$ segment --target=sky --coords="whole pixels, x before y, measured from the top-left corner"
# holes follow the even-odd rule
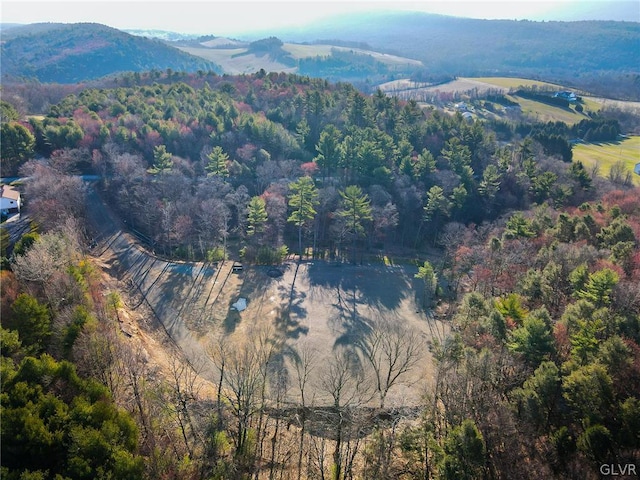
[[[40,1],[29,0],[7,1],[0,2],[0,21],[4,23],[18,23],[59,22],[63,23],[94,22],[121,29],[155,29],[194,34],[210,34],[218,36],[247,33],[256,30],[272,30],[294,26],[299,27],[338,14],[382,10],[408,10],[474,18],[532,20],[575,20],[588,19],[640,21],[640,2],[636,0],[611,1],[610,0],[473,0],[401,1],[397,2],[368,0],[331,1],[303,0],[292,1],[242,0],[229,1],[217,0],[200,0],[174,1],[162,0],[60,1],[56,0]]]

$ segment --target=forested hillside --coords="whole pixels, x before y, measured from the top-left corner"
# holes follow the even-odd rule
[[[2,290],[2,474],[8,478],[203,478],[461,479],[492,478],[600,478],[600,465],[636,463],[640,449],[640,191],[622,177],[600,178],[573,159],[569,140],[595,132],[616,136],[623,131],[617,118],[594,115],[577,124],[469,120],[378,93],[366,96],[349,84],[261,71],[253,75],[221,76],[210,73],[129,77],[120,87],[83,89],[52,106],[45,117],[25,119],[8,103],[2,105],[2,166],[29,176],[22,187],[32,221],[30,231],[3,253]],[[279,268],[285,260],[335,265],[399,262],[417,266],[419,308],[446,325],[446,333],[419,340],[400,329],[382,329],[388,319],[364,320],[362,341],[332,347],[332,361],[320,366],[311,351],[293,350],[286,337],[249,330],[244,345],[234,348],[223,335],[209,351],[210,372],[184,360],[173,341],[161,346],[171,353],[165,364],[155,364],[129,329],[119,331],[128,312],[113,279],[106,289],[104,279],[117,274],[118,264],[98,264],[85,218],[88,187],[97,189],[123,225],[150,254],[176,261],[200,261],[211,268],[226,259]],[[418,405],[387,405],[386,396],[416,363],[412,349],[430,349],[434,375],[419,383],[424,395]],[[82,182],[76,173],[94,173],[100,180],[94,188]],[[331,400],[326,404],[310,393],[312,386]],[[138,327],[152,330],[152,313]]]
[[[338,16],[305,28],[269,32],[286,41],[331,43],[332,39],[365,43],[375,50],[420,60],[427,68],[415,71],[416,78],[427,80],[441,75],[472,76],[519,76],[530,77],[599,92],[604,96],[610,96],[613,82],[615,91],[624,82],[625,88],[616,94],[626,99],[638,99],[638,66],[640,62],[640,25],[637,18],[629,18],[628,22],[583,21],[579,22],[544,22],[505,20],[485,20],[444,16],[417,12],[384,12]]]
[[[562,124],[518,124],[501,128],[499,144],[490,124],[468,123],[461,115],[450,116],[433,109],[423,112],[415,102],[403,103],[379,93],[368,99],[348,84],[332,84],[306,77],[262,73],[243,77],[192,76],[179,83],[99,90],[89,89],[54,106],[44,120],[32,120],[29,126],[35,138],[35,152],[48,156],[57,151],[59,166],[80,161],[81,155],[69,155],[69,149],[85,149],[85,166],[90,164],[106,177],[114,199],[141,231],[167,249],[169,234],[153,216],[164,214],[149,199],[155,197],[177,217],[189,211],[193,230],[170,243],[190,250],[198,242],[195,200],[200,189],[221,183],[248,198],[267,194],[274,203],[285,201],[288,183],[309,174],[316,178],[326,205],[325,219],[314,230],[315,247],[328,248],[340,242],[329,222],[339,203],[339,192],[351,184],[367,192],[381,219],[373,219],[373,230],[367,241],[413,247],[436,239],[438,227],[450,220],[476,223],[497,218],[502,212],[549,200],[559,205],[580,203],[592,195],[591,180],[580,164],[572,164],[569,140],[577,133]],[[281,243],[287,211],[280,210],[269,217],[267,230]],[[599,128],[603,121],[615,129],[617,121],[594,118],[579,125],[582,131]],[[238,209],[229,228],[243,230],[244,215]],[[430,199],[431,218],[424,220],[423,208]],[[125,153],[127,159],[126,166],[118,160]],[[381,226],[382,218],[394,223]],[[133,190],[144,190],[132,197]]]
[[[189,55],[160,41],[134,36],[113,28],[98,24],[83,23],[75,24],[59,24],[51,23],[20,26],[2,31],[2,44],[0,48],[3,82],[28,79],[48,83],[73,83],[90,80],[117,73],[172,69],[178,71],[194,72],[198,70],[220,71],[216,65],[201,58]]]
[[[530,77],[578,88],[603,96],[629,100],[639,100],[640,25],[635,18],[627,22],[597,21],[569,22],[546,22],[468,19],[415,12],[387,12],[341,16],[318,22],[299,30],[265,30],[257,37],[240,41],[223,39],[221,44],[214,42],[216,32],[199,40],[160,41],[136,36],[98,24],[33,24],[3,30],[2,56],[4,81],[30,78],[45,82],[71,83],[90,80],[114,73],[128,71],[140,72],[153,69],[195,72],[199,70],[233,74],[254,72],[259,70],[292,72],[338,81],[357,82],[361,91],[401,76],[432,83],[458,76],[490,76]],[[318,53],[310,53],[317,44]]]

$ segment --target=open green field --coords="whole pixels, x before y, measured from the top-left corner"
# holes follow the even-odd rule
[[[507,97],[519,104],[523,113],[528,116],[542,122],[550,122],[560,121],[571,125],[589,117],[586,114],[577,112],[572,108],[565,108],[517,96],[509,96]]]
[[[499,87],[510,89],[511,88],[539,86],[537,87],[552,87],[557,88],[561,86],[546,82],[522,78],[498,77],[479,77],[473,79],[482,82]]]
[[[599,99],[582,96],[583,113],[577,112],[573,106],[565,108],[513,95],[507,95],[511,89],[534,86],[561,89],[562,86],[546,82],[521,78],[499,77],[459,77],[454,80],[443,84],[431,85],[420,84],[406,79],[399,79],[379,85],[380,89],[394,95],[400,95],[404,98],[414,98],[420,101],[425,97],[433,94],[444,93],[459,94],[463,100],[466,94],[470,99],[475,95],[481,95],[491,91],[499,91],[520,105],[523,114],[542,122],[550,122],[560,121],[571,125],[589,117],[585,113],[599,111],[605,103],[604,99]],[[628,102],[619,102],[615,105],[621,108],[626,108]]]
[[[640,160],[640,136],[633,136],[618,142],[606,143],[592,143],[578,144],[573,147],[573,157],[574,161],[581,161],[589,169],[598,166],[600,176],[607,176],[612,165],[618,161],[622,160],[630,171],[633,172],[634,167]],[[633,180],[635,185],[640,185],[640,175],[633,174]]]

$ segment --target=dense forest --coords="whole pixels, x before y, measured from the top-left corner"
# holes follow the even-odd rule
[[[30,81],[36,80],[46,83],[69,83],[83,82],[124,72],[141,72],[155,69],[185,71],[210,70],[221,72],[218,66],[201,58],[189,55],[161,41],[135,36],[104,25],[88,23],[72,24],[45,23],[17,26],[2,30],[2,43],[0,47],[3,66],[2,70],[3,82],[13,81],[21,83],[26,79]]]
[[[81,88],[52,105],[45,116],[24,118],[17,104],[2,103],[2,170],[29,177],[22,186],[32,220],[29,231],[13,244],[2,229],[2,476],[8,479],[75,478],[194,478],[422,479],[599,478],[601,464],[634,464],[640,450],[640,192],[619,169],[604,179],[572,159],[570,139],[611,137],[623,132],[617,118],[596,114],[571,127],[561,123],[473,121],[382,94],[364,95],[349,84],[261,71],[253,75],[179,74],[171,72],[122,77],[112,88]],[[288,364],[281,361],[286,341],[270,332],[258,332],[236,351],[221,341],[210,349],[216,379],[208,382],[173,349],[166,366],[151,364],[142,348],[117,329],[124,305],[117,290],[105,290],[103,273],[92,257],[87,195],[95,187],[127,229],[150,253],[176,260],[215,262],[228,258],[254,264],[279,265],[286,259],[365,263],[387,256],[418,264],[424,308],[446,323],[448,332],[424,344],[405,331],[374,325],[362,344],[338,353],[329,365],[315,365],[312,352],[297,351]],[[435,373],[425,383],[421,405],[386,407],[386,394],[415,362],[416,349],[430,349]],[[309,393],[314,370],[324,372],[316,384],[332,401],[316,405]],[[77,174],[99,175],[97,186],[88,186]]]

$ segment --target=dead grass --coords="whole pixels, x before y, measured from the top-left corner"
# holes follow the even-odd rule
[[[474,78],[474,80],[506,89],[516,89],[520,87],[533,87],[531,86],[544,87],[561,88],[561,86],[547,82],[540,81],[522,78],[500,77],[477,77],[479,78]]]

